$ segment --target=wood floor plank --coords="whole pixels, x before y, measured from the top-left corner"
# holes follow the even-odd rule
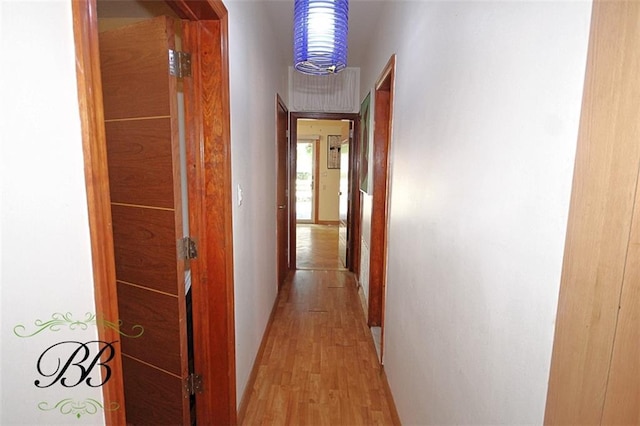
[[[276,425],[343,425],[394,424],[383,380],[371,336],[366,325],[353,277],[350,272],[337,270],[299,270],[285,284],[281,291],[262,357],[257,360],[258,372],[249,400],[243,425],[271,424]]]
[[[303,224],[296,224],[296,265],[298,269],[337,270],[344,270],[344,266],[340,260],[338,251],[339,243],[339,233],[337,225]]]

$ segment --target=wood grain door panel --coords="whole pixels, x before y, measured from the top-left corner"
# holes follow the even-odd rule
[[[174,48],[174,21],[167,17],[159,17],[100,34],[100,50],[102,69],[109,179],[111,183],[113,234],[119,313],[125,326],[139,325],[145,328],[143,334],[136,338],[122,337],[123,371],[127,424],[191,424],[189,396],[183,385],[189,373],[186,300],[184,283],[185,261],[179,256],[177,243],[183,236],[182,194],[178,124],[177,79],[169,74],[168,51]]]
[[[195,364],[205,383],[205,391],[198,395],[197,417],[218,424],[236,424],[236,394],[233,298],[233,259],[231,169],[229,127],[228,12],[221,0],[200,1],[168,0],[167,4],[180,16],[183,36],[182,45],[186,51],[192,52],[193,77],[183,80],[186,116],[190,231],[198,240],[199,259],[191,262],[194,323],[194,331],[197,341]],[[106,145],[103,116],[104,110],[98,27],[98,8],[95,0],[72,2],[76,62],[84,160],[94,277],[96,312],[106,319],[120,319],[118,312]],[[121,409],[104,411],[104,421],[111,425],[126,425],[121,356],[112,359],[114,375],[102,389],[106,407],[118,403]],[[118,333],[110,328],[100,327],[99,334],[104,341],[120,340]],[[147,411],[144,406],[133,414]],[[216,330],[211,330],[210,324],[216,324]],[[200,285],[208,280],[209,286]]]
[[[171,93],[176,89],[169,84],[168,72],[168,56],[167,49],[175,49],[173,26],[160,26],[155,22],[158,18],[131,25],[117,30],[100,33],[100,51],[105,120],[145,117],[170,116]],[[157,54],[161,51],[162,55]]]
[[[173,211],[130,206],[112,205],[114,247],[116,266],[116,276],[118,280],[146,287],[178,296],[178,289],[176,283],[178,271],[176,263],[177,253],[176,236]]]
[[[182,395],[183,383],[179,377],[167,374],[158,374],[158,370],[139,361],[125,356],[123,360],[123,367],[127,424],[142,425],[176,425],[183,424],[182,415]]]
[[[160,293],[143,288],[125,284],[118,282],[118,294],[120,318],[124,325],[146,324],[145,331],[139,338],[122,338],[122,350],[127,354],[138,359],[142,359],[151,364],[176,375],[181,375],[180,331],[179,324],[171,319],[177,318],[179,314],[178,297]]]
[[[174,203],[171,132],[171,120],[167,117],[147,120],[115,121],[106,123],[106,136],[109,141],[107,151],[109,168],[112,172],[110,177],[111,202],[128,204],[157,206],[167,208],[174,208]]]

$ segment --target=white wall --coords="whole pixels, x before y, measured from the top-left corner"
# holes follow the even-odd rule
[[[363,295],[368,307],[369,297],[369,268],[370,258],[371,230],[372,197],[372,195],[362,192],[361,191],[362,202],[361,231],[362,229],[361,246],[360,273],[358,279],[359,283],[362,287],[363,291]],[[372,171],[370,167],[368,171]],[[369,178],[371,180],[371,174]]]
[[[392,149],[392,190],[389,231],[389,250],[385,345],[385,368],[401,419],[406,424],[541,424],[543,420],[584,75],[590,16],[590,2],[407,2],[388,2],[385,19],[372,34],[371,48],[362,69],[362,98],[393,53],[398,53]]]
[[[276,185],[275,97],[278,92],[283,99],[287,99],[287,72],[285,60],[277,56],[271,29],[266,20],[267,16],[261,2],[234,0],[225,3],[229,12],[229,29],[232,167],[233,189],[235,193],[233,215],[234,242],[237,397],[239,403],[246,386],[277,293],[276,272]],[[242,205],[238,205],[238,185],[242,188],[243,199]]]
[[[82,403],[89,397],[102,402],[101,389],[81,385],[67,389],[58,384],[45,389],[38,389],[33,382],[40,377],[35,368],[38,357],[50,345],[66,340],[89,341],[98,338],[95,326],[74,330],[63,322],[57,331],[47,329],[33,337],[19,338],[13,332],[17,325],[25,325],[25,335],[37,330],[35,320],[49,321],[57,313],[69,313],[74,319],[83,320],[86,314],[95,312],[87,207],[75,71],[75,61],[70,0],[35,1],[3,0],[0,4],[0,50],[2,54],[0,85],[0,179],[2,186],[0,282],[1,293],[0,368],[0,424],[104,424],[103,412],[99,409],[95,414],[81,413],[80,419],[56,409],[44,412],[66,397]]]

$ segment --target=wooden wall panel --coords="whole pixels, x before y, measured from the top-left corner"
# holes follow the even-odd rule
[[[182,392],[183,385],[180,378],[172,375],[159,373],[156,369],[123,355],[124,385],[126,389],[125,400],[127,411],[127,425],[178,425],[183,424],[182,413],[182,403],[183,399]],[[157,406],[159,401],[163,403],[161,407]]]
[[[113,223],[113,231],[116,265],[116,280],[123,281],[144,286],[167,293],[177,295],[176,282],[177,278],[177,267],[176,263],[177,251],[174,217],[173,211],[113,205],[112,209]]]
[[[105,123],[107,139],[109,143],[107,147],[110,180],[111,198],[112,202],[170,208],[174,207],[171,131],[171,120],[167,118],[126,121],[114,121]]]
[[[118,283],[119,306],[120,318],[123,322],[124,331],[129,332],[130,327],[137,325],[144,327],[144,333],[139,337],[122,339],[122,353],[134,357],[177,375],[181,374],[180,334],[179,323],[175,320],[179,315],[179,298],[156,292],[143,288],[123,283]]]
[[[173,24],[168,24],[166,32],[153,22],[159,19],[169,20],[166,16],[135,24],[135,30],[129,31],[129,27],[107,32],[101,34],[100,53],[103,92],[107,94],[104,98],[104,115],[106,120],[135,117],[145,117],[166,116],[170,115],[170,95],[169,76],[167,72],[168,56],[159,57],[153,53],[169,44],[170,48],[175,49],[173,41]],[[140,25],[147,25],[148,30],[140,31]],[[141,33],[145,34],[144,39],[139,38]],[[115,46],[116,54],[110,47]],[[122,60],[124,50],[126,60]],[[137,99],[133,104],[129,99]]]
[[[599,424],[602,419],[629,241],[640,160],[640,57],[640,2],[622,2],[596,1],[593,6],[592,23],[585,86],[567,234],[545,420],[545,424]]]

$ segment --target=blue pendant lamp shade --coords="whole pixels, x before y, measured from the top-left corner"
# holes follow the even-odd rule
[[[348,8],[348,0],[294,0],[294,59],[295,69],[305,74],[322,75],[333,74],[345,69],[347,60]]]

